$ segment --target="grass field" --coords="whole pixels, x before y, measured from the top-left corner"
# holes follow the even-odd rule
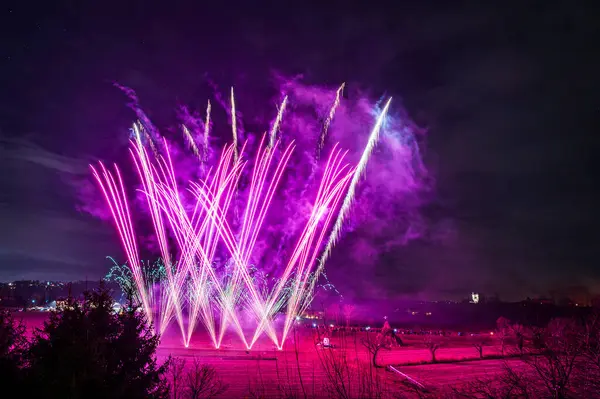
[[[423,336],[401,336],[406,346],[379,351],[376,362],[384,368],[370,368],[372,354],[361,342],[366,339],[373,338],[375,333],[362,332],[329,334],[331,342],[336,345],[336,349],[324,349],[314,344],[319,339],[315,329],[300,325],[286,342],[282,350],[278,350],[268,338],[262,336],[251,351],[246,351],[238,337],[233,334],[226,334],[222,348],[218,350],[212,348],[206,332],[199,331],[194,334],[189,349],[182,346],[178,331],[173,328],[163,338],[157,354],[159,362],[171,356],[189,360],[197,357],[202,363],[214,366],[220,379],[229,386],[223,398],[258,397],[290,397],[292,392],[299,393],[299,397],[315,397],[330,397],[330,391],[340,385],[351,391],[364,390],[366,382],[380,384],[378,389],[397,393],[408,391],[401,375],[386,370],[384,366],[393,365],[398,370],[432,390],[466,382],[501,372],[504,366],[504,360],[481,360],[473,344],[479,342],[486,341],[483,351],[484,356],[500,355],[499,341],[492,337],[448,337],[438,338],[441,346],[436,353],[437,364],[413,365],[431,361],[431,353],[427,347]],[[30,333],[41,326],[47,314],[26,312],[16,316],[22,317]],[[345,366],[345,377],[335,370]],[[511,364],[518,367],[520,360],[510,360]]]

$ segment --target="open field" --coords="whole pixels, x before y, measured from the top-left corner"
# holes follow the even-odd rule
[[[345,349],[339,348],[332,351],[327,349],[316,349],[314,345],[300,343],[297,355],[293,347],[288,347],[281,351],[269,349],[247,351],[235,349],[216,350],[162,346],[159,350],[159,358],[164,359],[169,355],[186,359],[197,357],[201,358],[202,362],[214,366],[223,380],[230,385],[228,393],[232,397],[245,397],[251,389],[268,397],[276,397],[287,389],[301,393],[300,376],[309,397],[328,397],[323,392],[323,386],[328,383],[328,376],[323,365],[330,353],[345,353],[353,365],[357,363],[368,369],[371,356],[362,345]],[[403,366],[404,361],[412,363],[432,359],[429,351],[425,349],[398,348],[390,351],[382,351],[378,361],[381,366],[394,365],[399,370],[431,390],[454,385],[459,385],[485,377],[489,378],[495,373],[503,372],[504,360],[478,360],[465,362],[429,364],[414,366]],[[403,378],[383,368],[371,370],[387,385],[387,389],[398,393],[408,391]],[[476,359],[476,352],[468,348],[446,348],[439,350],[438,358],[442,361],[454,358],[460,359],[469,358]],[[509,360],[511,366],[522,364],[520,360]]]
[[[521,360],[507,360],[500,359],[496,360],[485,360],[469,362],[445,363],[431,364],[411,366],[404,366],[398,367],[399,370],[427,386],[432,388],[446,386],[460,385],[466,382],[482,379],[486,379],[491,377],[495,374],[502,373],[507,365],[514,369],[518,370],[522,369],[525,365]]]
[[[281,351],[266,336],[262,336],[251,350],[247,352],[237,336],[227,333],[219,350],[212,348],[207,333],[198,330],[194,335],[189,348],[183,347],[178,331],[174,327],[164,336],[157,355],[160,361],[172,356],[190,361],[197,357],[202,363],[214,366],[219,376],[229,387],[224,397],[281,397],[290,392],[306,392],[308,397],[329,397],[326,388],[331,386],[331,364],[344,356],[353,374],[368,373],[370,380],[379,380],[385,389],[397,393],[408,391],[403,377],[384,368],[375,369],[370,367],[372,355],[361,341],[375,337],[376,333],[362,331],[349,333],[335,332],[328,333],[332,343],[336,345],[336,349],[324,349],[315,344],[323,332],[306,326],[299,326],[289,337]],[[439,337],[441,345],[435,356],[442,363],[413,365],[417,363],[431,361],[431,354],[425,345],[425,337],[415,335],[403,336],[405,346],[379,350],[377,361],[380,366],[393,365],[398,370],[430,389],[462,384],[503,371],[504,360],[478,360],[479,354],[472,344],[485,339],[484,356],[500,355],[498,340],[491,337]],[[21,314],[29,332],[41,326],[47,314],[26,312]],[[521,362],[517,360],[509,360],[511,366],[518,367]],[[444,363],[457,360],[474,360],[454,363]],[[348,384],[359,383],[350,380]]]

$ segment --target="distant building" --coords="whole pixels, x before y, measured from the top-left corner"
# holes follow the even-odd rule
[[[57,298],[55,302],[56,302],[55,308],[57,309],[55,310],[63,310],[68,309],[72,310],[74,306],[70,305],[70,302],[68,298]]]
[[[303,319],[307,319],[314,320],[312,319],[318,320],[323,319],[323,312],[321,311],[316,311],[308,310],[302,314],[301,317]]]

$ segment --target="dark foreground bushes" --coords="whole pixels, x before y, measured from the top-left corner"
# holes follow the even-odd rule
[[[132,399],[169,397],[168,383],[163,376],[171,360],[159,365],[156,360],[155,353],[160,339],[153,334],[143,315],[131,300],[128,309],[118,314],[113,311],[113,300],[108,290],[103,287],[96,291],[86,293],[82,304],[70,299],[66,305],[51,315],[40,330],[36,331],[30,341],[25,339],[25,328],[21,323],[17,323],[8,312],[0,313],[0,377],[2,384],[3,397],[34,398],[125,398]]]

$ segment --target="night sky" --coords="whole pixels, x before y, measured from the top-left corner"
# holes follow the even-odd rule
[[[163,8],[146,7],[144,1],[94,2],[22,0],[2,3],[0,64],[0,280],[100,278],[109,268],[105,255],[122,256],[112,226],[77,209],[73,185],[89,178],[88,162],[100,159],[125,159],[126,130],[134,119],[124,95],[111,85],[115,80],[136,90],[144,107],[158,124],[169,124],[178,103],[201,107],[210,95],[207,77],[223,88],[233,84],[243,92],[267,96],[271,73],[303,74],[309,83],[335,86],[345,82],[379,95],[393,95],[417,124],[428,131],[423,146],[424,160],[435,179],[433,199],[421,209],[424,216],[445,238],[416,240],[378,252],[374,263],[365,268],[337,250],[329,263],[330,277],[351,296],[415,296],[434,299],[464,297],[474,290],[508,299],[562,292],[600,292],[600,270],[597,253],[599,204],[594,174],[600,112],[599,17],[593,1],[381,2],[365,8],[352,4],[361,2],[247,2],[210,2],[162,2]],[[241,99],[241,105],[249,114],[257,104]],[[343,239],[356,241],[356,231]]]

